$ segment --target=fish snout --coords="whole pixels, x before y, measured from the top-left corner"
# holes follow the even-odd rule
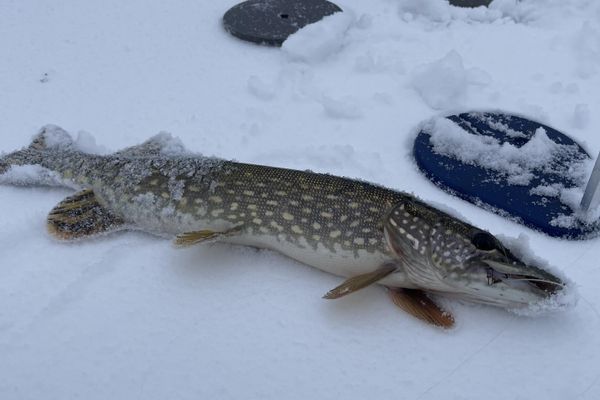
[[[548,297],[554,295],[565,287],[565,283],[558,277],[549,272],[536,267],[517,262],[503,262],[495,260],[482,260],[488,267],[488,278],[492,284],[501,281],[507,285],[514,287],[525,285],[533,292],[539,292],[540,297]]]

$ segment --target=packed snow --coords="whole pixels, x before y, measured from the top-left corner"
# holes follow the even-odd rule
[[[345,12],[338,12],[323,18],[321,23],[314,24],[310,24],[289,37],[282,45],[282,50],[291,60],[302,61],[309,63],[318,63],[323,61],[342,50],[347,39],[346,33],[350,29],[354,22],[354,14],[349,10]]]
[[[556,143],[548,137],[543,127],[538,128],[531,138],[523,145],[518,147],[508,142],[501,143],[495,137],[474,135],[467,132],[456,123],[446,118],[436,118],[423,126],[424,131],[430,134],[430,141],[436,153],[448,156],[459,160],[467,164],[476,165],[493,170],[506,177],[506,181],[512,185],[529,185],[538,170],[544,173],[556,173],[566,176],[571,182],[579,182],[582,186],[591,171],[592,162],[590,160],[577,160],[579,150],[576,145],[564,145]],[[572,165],[563,165],[556,162],[562,158],[576,160]]]
[[[355,177],[412,193],[429,202],[455,209],[468,221],[509,241],[522,242],[577,287],[580,299],[576,307],[548,315],[518,316],[499,309],[443,299],[443,304],[454,314],[458,325],[450,331],[436,330],[398,310],[378,285],[336,301],[325,301],[320,297],[342,280],[268,251],[218,244],[178,250],[167,240],[138,232],[124,232],[75,243],[59,243],[45,231],[46,213],[73,191],[59,188],[0,186],[0,248],[2,252],[0,288],[0,399],[210,398],[217,399],[395,398],[412,399],[595,399],[600,397],[600,269],[597,262],[600,238],[577,242],[554,239],[455,198],[434,186],[418,171],[411,154],[413,140],[423,121],[455,112],[492,109],[526,116],[569,134],[591,154],[600,152],[600,3],[589,0],[494,0],[489,8],[459,9],[442,0],[345,0],[335,2],[344,10],[296,33],[279,49],[242,42],[223,30],[220,17],[238,0],[221,2],[130,0],[40,2],[26,0],[0,2],[0,46],[6,56],[0,64],[0,154],[26,147],[41,126],[54,123],[69,132],[81,132],[73,141],[81,151],[108,153],[142,143],[159,132],[171,132],[181,143],[162,134],[174,155],[183,150],[230,159]],[[32,167],[20,175],[35,178],[40,171]],[[582,193],[569,193],[573,202]]]

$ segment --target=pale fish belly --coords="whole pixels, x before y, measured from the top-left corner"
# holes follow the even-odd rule
[[[396,262],[390,256],[379,252],[371,253],[364,250],[358,250],[358,252],[346,251],[339,248],[334,252],[321,245],[316,248],[309,246],[303,246],[272,235],[253,235],[243,234],[239,236],[227,238],[225,242],[233,244],[267,249],[275,251],[302,263],[337,276],[350,277],[370,272],[389,262]],[[397,287],[414,287],[409,281],[401,265],[397,271],[378,283],[385,285]]]
[[[387,263],[393,262],[398,266],[398,270],[378,283],[395,287],[414,287],[408,279],[400,262],[382,251],[371,252],[361,249],[356,251],[344,250],[339,246],[335,246],[334,251],[318,243],[316,248],[300,241],[295,242],[286,239],[288,235],[282,234],[260,234],[253,232],[240,232],[239,235],[225,237],[222,241],[228,243],[272,250],[308,265],[337,276],[350,277],[370,272]],[[123,217],[132,227],[165,237],[171,237],[183,233],[204,230],[213,230],[217,232],[225,232],[235,227],[236,223],[220,218],[214,218],[209,211],[203,215],[177,211],[172,202],[162,201],[156,194],[149,192],[127,199],[109,195],[104,191],[107,207]]]

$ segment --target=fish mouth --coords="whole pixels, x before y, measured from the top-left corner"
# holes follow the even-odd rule
[[[509,264],[492,260],[482,260],[487,266],[487,273],[488,285],[492,285],[501,282],[516,289],[534,289],[545,297],[549,297],[554,295],[561,290],[565,288],[565,284],[561,279],[546,271],[532,266],[513,264]]]

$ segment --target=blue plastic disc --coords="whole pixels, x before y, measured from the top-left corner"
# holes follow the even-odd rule
[[[559,131],[540,123],[520,117],[503,113],[473,112],[440,118],[424,124],[415,141],[413,150],[417,165],[426,176],[440,188],[465,200],[552,236],[570,239],[582,239],[600,235],[600,221],[581,220],[572,194],[585,186],[584,166],[593,161],[579,144]]]

